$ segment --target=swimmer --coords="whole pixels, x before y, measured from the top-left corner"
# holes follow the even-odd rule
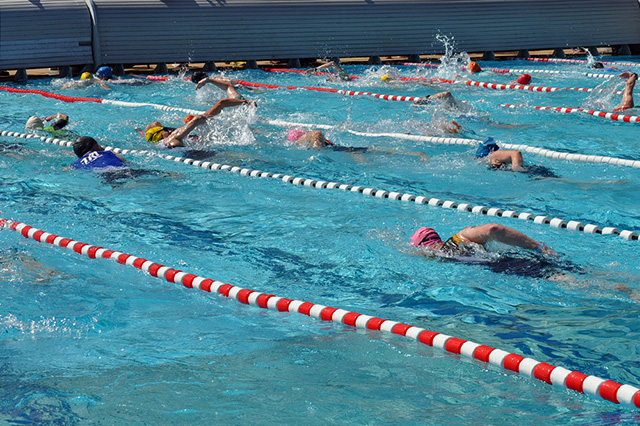
[[[485,159],[491,167],[498,168],[508,164],[511,164],[511,170],[515,172],[524,172],[526,171],[523,166],[523,161],[522,152],[515,150],[500,150],[500,149],[493,138],[489,137],[478,146],[476,153],[476,159]]]
[[[83,88],[95,84],[105,90],[111,90],[110,86],[106,84],[106,81],[112,78],[113,74],[111,68],[107,66],[104,66],[99,68],[98,69],[93,76],[90,72],[84,72],[81,76],[81,80],[79,81],[67,83],[63,85],[61,89],[66,89]]]
[[[28,130],[33,130],[56,131],[63,129],[68,123],[69,117],[65,114],[58,113],[55,115],[48,116],[42,119],[36,116],[30,117],[27,121],[25,127]],[[48,126],[44,127],[44,122],[49,122],[55,119],[56,121]]]
[[[52,115],[41,119],[37,116],[33,116],[28,119],[25,125],[26,130],[40,131],[55,137],[78,137],[74,132],[65,129],[63,128],[69,124],[69,117],[65,114],[57,113],[56,115]],[[47,126],[44,125],[45,122],[53,122]]]
[[[432,95],[428,95],[414,102],[413,106],[423,106],[437,103],[447,108],[458,108],[457,101],[449,91],[443,91]]]
[[[87,136],[80,136],[73,144],[73,149],[78,158],[70,167],[78,169],[103,169],[107,168],[114,169],[123,169],[129,167],[123,157],[112,151],[108,151],[98,144],[96,140]]]
[[[619,75],[620,78],[627,79],[623,93],[622,103],[612,111],[614,112],[620,112],[634,107],[633,92],[638,77],[637,74],[629,71],[628,71]]]
[[[206,119],[220,114],[225,108],[234,107],[245,104],[256,106],[255,101],[248,101],[244,99],[230,98],[226,98],[219,101],[211,108],[202,115],[198,115],[187,121],[183,126],[176,128],[164,127],[159,121],[155,121],[146,126],[144,130],[144,135],[146,140],[151,143],[157,143],[162,146],[168,148],[180,147],[184,146],[184,140],[195,128],[204,123]]]
[[[304,72],[307,76],[321,70],[331,67],[336,75],[335,77],[333,76],[328,77],[328,80],[333,81],[337,80],[346,81],[350,81],[355,78],[346,73],[339,64],[335,61],[331,61],[319,66],[308,69]]]
[[[198,90],[205,86],[207,83],[211,83],[222,90],[226,92],[228,98],[233,99],[237,99],[244,100],[243,96],[239,94],[233,85],[234,81],[230,79],[222,77],[214,77],[212,78],[208,77],[206,73],[202,72],[197,72],[192,75],[191,80],[192,82],[196,83],[196,90]]]
[[[434,229],[426,227],[419,228],[411,237],[411,245],[424,248],[431,252],[445,257],[464,258],[472,258],[487,253],[485,244],[494,241],[549,255],[557,255],[554,251],[543,243],[537,241],[514,229],[495,223],[491,223],[472,227],[467,227],[443,242],[438,234]]]
[[[307,131],[299,129],[290,129],[288,136],[288,141],[295,142],[296,146],[303,149],[313,149],[318,150],[327,148],[339,152],[347,152],[357,154],[366,152],[373,153],[382,153],[400,155],[417,156],[423,161],[427,161],[428,157],[422,152],[401,152],[363,147],[338,146],[326,138],[322,131],[316,130]]]

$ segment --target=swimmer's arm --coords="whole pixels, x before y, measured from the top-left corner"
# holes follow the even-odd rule
[[[541,246],[541,252],[547,254],[555,254],[555,252],[545,245],[535,240],[516,230],[499,224],[492,223],[473,227],[467,227],[458,233],[461,237],[470,241],[483,245],[491,241],[495,241],[510,245],[536,251]]]
[[[498,150],[494,151],[490,154],[490,158],[493,166],[498,167],[504,164],[511,164],[512,171],[521,172],[526,171],[523,167],[523,158],[521,152],[516,150]]]
[[[317,67],[314,67],[306,70],[304,74],[308,74],[313,73],[326,68],[330,67],[335,63],[332,61],[329,62],[324,64]]]
[[[164,143],[169,148],[184,146],[183,139],[187,136],[200,124],[205,120],[205,116],[201,115],[196,116],[190,121],[181,127],[173,131],[166,139]]]
[[[111,90],[111,88],[103,81],[99,79],[95,79],[94,77],[95,83],[97,83],[102,89],[107,90]]]
[[[45,121],[50,121],[57,118],[57,119],[61,119],[66,121],[70,120],[69,119],[68,115],[59,113],[55,114],[57,115],[52,115],[44,118]]]
[[[374,148],[367,151],[375,153],[381,153],[395,155],[412,156],[419,157],[421,162],[422,161],[424,162],[429,160],[429,157],[423,152],[403,151],[405,152],[397,151]]]
[[[219,114],[224,109],[229,107],[233,107],[244,104],[250,104],[256,107],[255,101],[249,101],[242,99],[227,98],[219,101],[210,109],[204,113],[204,117],[212,117]]]

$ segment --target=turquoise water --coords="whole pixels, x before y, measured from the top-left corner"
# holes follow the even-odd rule
[[[0,217],[17,220],[51,233],[130,254],[233,285],[411,324],[621,383],[640,386],[638,360],[640,275],[638,241],[551,228],[523,221],[374,198],[337,190],[318,190],[170,162],[155,156],[125,155],[133,168],[153,172],[112,182],[91,173],[65,169],[75,159],[71,150],[32,140],[1,137]],[[434,349],[405,338],[242,305],[225,298],[171,284],[111,261],[96,260],[0,231],[1,284],[0,313],[2,379],[0,417],[6,424],[246,424],[303,423],[311,424],[590,425],[635,424],[640,420],[636,411]],[[323,77],[251,70],[225,73],[229,77],[260,83],[343,88],[379,93],[419,96],[446,89],[470,104],[466,112],[414,107],[409,103],[301,90],[239,89],[244,96],[257,101],[258,109],[239,108],[210,121],[194,148],[216,151],[213,162],[531,213],[636,231],[640,230],[640,171],[629,167],[560,161],[525,153],[526,164],[547,168],[556,178],[490,170],[472,158],[476,148],[351,135],[346,130],[452,136],[441,129],[445,120],[456,119],[464,130],[457,136],[536,146],[559,151],[640,159],[636,125],[583,115],[497,107],[501,103],[575,107],[600,104],[613,110],[621,96],[606,97],[622,80],[603,84],[604,93],[499,91],[455,85],[384,84],[379,79],[387,67],[346,66],[347,72],[365,77],[348,83],[327,83]],[[484,265],[429,260],[415,254],[406,242],[417,227],[430,224],[446,238],[466,226],[493,222],[513,227],[556,249],[562,274],[549,279],[494,272]],[[104,145],[154,151],[135,130],[155,119],[177,127],[185,113],[87,103],[67,103],[31,94],[0,93],[0,130],[23,131],[28,116],[67,112],[74,132],[94,136]],[[212,85],[196,93],[193,84],[178,79],[141,86],[60,90],[66,80],[48,79],[15,86],[68,95],[153,103],[204,110],[224,96]],[[337,144],[391,150],[397,154],[368,152],[358,157],[345,152],[300,150],[286,141],[287,128],[264,125],[260,118],[333,125],[326,135]],[[486,67],[556,69],[568,72],[560,77],[534,73],[532,84],[557,87],[594,87],[604,81],[576,75],[587,67],[512,61],[482,63]],[[399,76],[436,76],[433,69],[394,67]],[[477,75],[479,81],[508,82],[517,76]],[[430,160],[399,154],[422,150]]]

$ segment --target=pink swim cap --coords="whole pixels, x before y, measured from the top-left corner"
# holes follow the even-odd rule
[[[412,235],[411,240],[411,245],[416,246],[429,246],[434,245],[438,243],[443,243],[438,233],[434,229],[426,227],[421,227]]]
[[[305,131],[298,129],[291,129],[288,134],[288,141],[294,142],[296,141],[306,133]]]

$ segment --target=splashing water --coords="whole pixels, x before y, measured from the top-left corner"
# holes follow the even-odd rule
[[[455,41],[454,37],[450,37],[439,34],[435,38],[444,46],[445,54],[440,59],[441,64],[436,73],[437,77],[448,79],[452,78],[459,74],[461,69],[466,67],[471,61],[469,55],[465,52],[456,53]]]
[[[582,104],[581,107],[590,109],[601,110],[614,110],[620,102],[620,95],[616,93],[624,88],[625,80],[618,78],[611,78],[613,79],[608,79],[596,87],[589,95]]]

